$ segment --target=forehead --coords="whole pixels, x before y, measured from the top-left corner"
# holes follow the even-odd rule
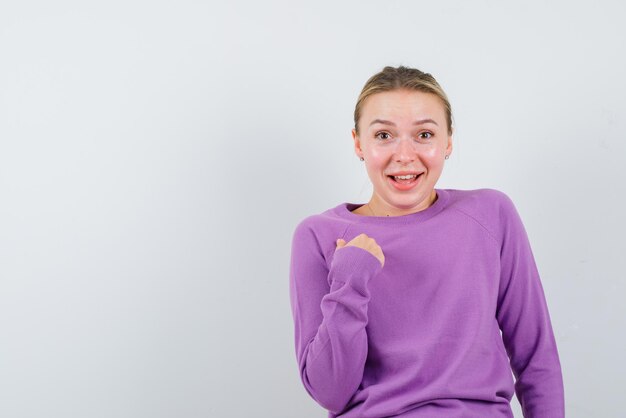
[[[362,117],[366,123],[377,118],[397,119],[421,117],[433,119],[439,121],[445,121],[445,111],[443,102],[436,94],[419,91],[402,89],[377,93],[370,96],[364,101],[362,111]]]

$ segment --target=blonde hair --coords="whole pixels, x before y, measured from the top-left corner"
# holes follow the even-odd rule
[[[396,67],[386,66],[383,70],[369,78],[365,84],[361,92],[357,101],[354,113],[354,121],[356,133],[359,133],[358,126],[358,122],[361,116],[362,108],[363,104],[368,97],[374,94],[389,91],[400,89],[406,89],[419,91],[433,94],[440,98],[444,107],[447,125],[448,133],[452,135],[452,110],[447,96],[441,87],[432,75],[421,71],[417,69],[403,66]]]

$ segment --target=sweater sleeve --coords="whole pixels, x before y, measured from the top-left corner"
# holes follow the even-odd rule
[[[367,311],[370,298],[367,282],[383,268],[377,258],[363,248],[348,246],[335,250],[331,265],[328,269],[323,252],[312,229],[303,222],[296,229],[293,237],[290,270],[290,298],[295,330],[295,346],[301,381],[309,395],[318,403],[331,412],[338,413],[344,409],[361,383],[368,350],[366,327],[368,320]]]
[[[496,316],[502,331],[502,338],[510,359],[511,368],[516,379],[515,390],[525,418],[564,418],[564,391],[561,367],[546,300],[527,234],[520,217],[511,199],[503,194],[500,217],[501,225],[501,273]]]

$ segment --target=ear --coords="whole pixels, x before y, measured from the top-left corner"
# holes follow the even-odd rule
[[[362,151],[361,146],[360,139],[354,128],[353,128],[351,132],[354,143],[355,153],[356,153],[358,157],[362,157]]]
[[[446,155],[450,155],[453,149],[453,136],[451,133],[448,137],[448,144],[446,150]]]

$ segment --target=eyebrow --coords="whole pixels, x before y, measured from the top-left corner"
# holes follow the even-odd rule
[[[386,120],[378,119],[374,119],[370,124],[370,126],[377,123],[394,126],[397,126],[393,122]],[[438,124],[432,119],[421,119],[423,120],[418,120],[413,123],[414,125],[418,125],[428,123],[432,123],[438,126]]]

